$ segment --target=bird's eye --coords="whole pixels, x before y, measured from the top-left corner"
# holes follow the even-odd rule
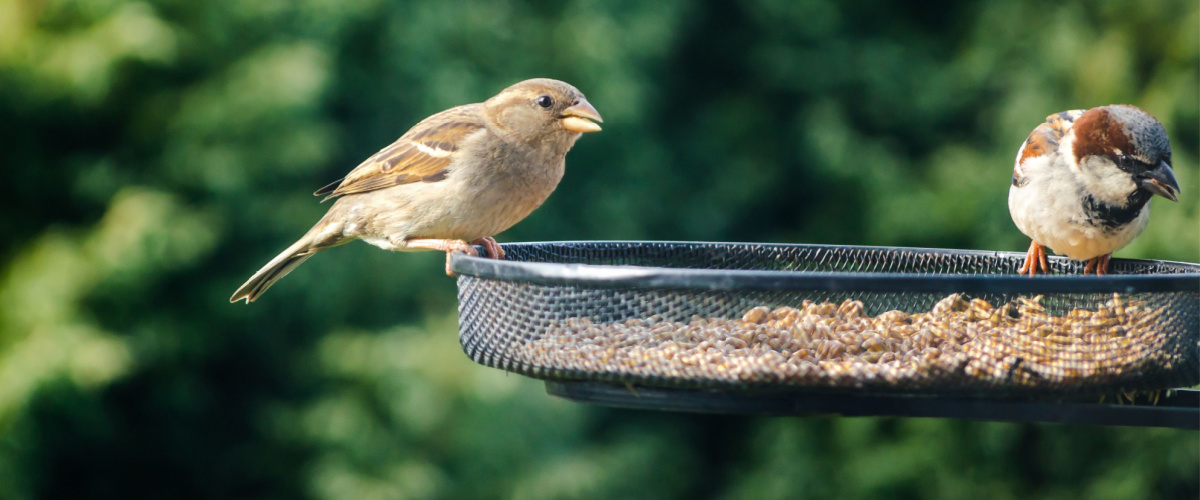
[[[544,108],[550,108],[553,104],[553,100],[550,96],[546,95],[541,95],[543,96],[538,97],[536,101],[538,105]]]
[[[1127,155],[1120,155],[1118,158],[1118,163],[1119,167],[1125,170],[1129,171],[1134,169],[1138,163],[1136,159],[1131,156]]]

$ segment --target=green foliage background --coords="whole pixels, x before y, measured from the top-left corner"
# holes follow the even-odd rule
[[[911,419],[760,418],[621,411],[557,401],[544,394],[540,383],[474,365],[457,349],[454,282],[443,275],[440,254],[390,254],[357,243],[312,259],[250,307],[226,303],[235,286],[314,223],[326,208],[308,194],[344,173],[433,111],[486,98],[515,81],[540,75],[568,80],[584,91],[606,119],[604,132],[584,137],[569,156],[567,176],[546,205],[499,240],[650,239],[901,245],[1022,251],[1028,243],[1009,220],[1005,203],[1013,156],[1026,134],[1052,112],[1119,102],[1139,105],[1159,118],[1171,134],[1182,195],[1178,205],[1157,200],[1147,233],[1117,256],[1200,261],[1200,8],[1195,1],[984,2],[748,1],[708,3],[682,1],[392,2],[381,0],[139,1],[0,0],[0,178],[7,189],[0,208],[0,498],[654,498],[688,496],[735,498],[1197,498],[1200,446],[1195,432]]]

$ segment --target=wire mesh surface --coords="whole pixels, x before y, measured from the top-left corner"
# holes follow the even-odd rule
[[[1052,257],[1052,276],[1030,278],[1014,274],[1025,254],[922,249],[717,243],[619,242],[505,244],[507,261],[454,255],[453,268],[459,276],[460,338],[465,353],[481,364],[544,379],[607,381],[666,387],[795,388],[872,392],[999,395],[1137,392],[1187,386],[1200,382],[1200,265],[1114,259],[1109,277],[1081,276],[1082,263]]]

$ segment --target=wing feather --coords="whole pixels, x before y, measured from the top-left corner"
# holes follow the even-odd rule
[[[1071,129],[1076,119],[1087,110],[1070,110],[1053,114],[1047,117],[1045,122],[1032,131],[1018,152],[1017,158],[1015,163],[1012,184],[1019,187],[1025,184],[1021,166],[1029,159],[1049,154],[1057,149],[1061,140]]]
[[[360,164],[343,178],[317,190],[314,195],[326,195],[323,201],[344,195],[362,193],[415,182],[435,182],[445,179],[453,156],[464,139],[483,128],[478,113],[478,104],[457,107],[436,114],[420,122],[397,140]]]

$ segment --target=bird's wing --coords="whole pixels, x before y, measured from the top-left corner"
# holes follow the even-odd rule
[[[1049,154],[1057,149],[1061,140],[1071,129],[1076,119],[1087,110],[1070,110],[1052,114],[1046,118],[1046,122],[1040,125],[1032,131],[1019,150],[1015,162],[1012,182],[1014,186],[1022,186],[1025,182],[1022,166],[1027,160]]]
[[[363,162],[344,177],[314,192],[316,196],[327,195],[322,201],[349,194],[362,193],[399,185],[420,182],[436,182],[445,178],[453,155],[466,137],[483,128],[477,109],[478,104],[455,107],[431,116],[416,125],[396,141]]]

